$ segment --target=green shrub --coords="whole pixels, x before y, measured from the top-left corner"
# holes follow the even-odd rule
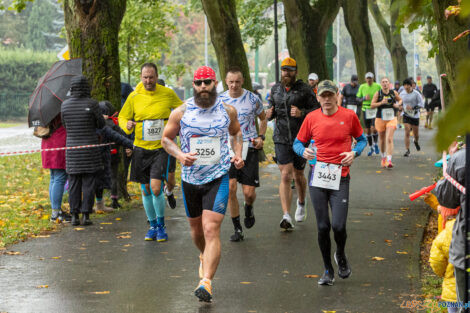
[[[26,117],[28,105],[29,97],[37,85],[39,78],[43,76],[57,59],[54,53],[44,52],[38,52],[22,49],[4,49],[0,48],[0,119],[4,120],[13,118]]]

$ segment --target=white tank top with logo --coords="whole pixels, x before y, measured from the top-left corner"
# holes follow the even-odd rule
[[[180,124],[180,135],[181,149],[184,153],[195,152],[198,159],[192,166],[182,166],[182,171],[181,176],[183,181],[191,184],[200,185],[210,182],[228,173],[231,163],[230,164],[229,145],[228,141],[229,135],[228,130],[230,123],[230,118],[221,100],[217,98],[215,104],[209,108],[205,109],[198,106],[194,103],[194,98],[191,98],[186,101],[186,110],[181,119]]]

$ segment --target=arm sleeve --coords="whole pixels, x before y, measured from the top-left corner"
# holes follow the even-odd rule
[[[354,151],[357,153],[357,156],[361,156],[360,155],[366,146],[367,144],[367,140],[364,134],[362,133],[359,137],[355,137],[356,141],[357,141],[355,147],[351,150]]]
[[[296,154],[301,157],[303,157],[303,154],[305,150],[305,147],[306,143],[302,142],[298,139],[296,138],[293,144],[293,149]]]
[[[432,269],[437,276],[443,277],[445,273],[447,266],[448,261],[442,249],[442,244],[445,239],[445,231],[442,231],[436,238],[433,242],[430,252],[429,262]]]
[[[127,122],[132,119],[134,114],[133,110],[133,106],[132,97],[128,97],[118,116],[118,123],[120,127],[125,133],[129,135],[134,131],[132,130],[128,130],[127,127]]]

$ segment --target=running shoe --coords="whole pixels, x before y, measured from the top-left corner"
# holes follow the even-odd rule
[[[404,157],[409,157],[410,155],[410,150],[409,149],[405,152]]]
[[[369,153],[368,151],[367,156],[372,156],[373,152],[374,154],[374,150],[371,146]]]
[[[321,278],[319,279],[318,284],[319,285],[325,285],[332,286],[334,282],[334,275],[333,271],[325,270],[325,271]]]
[[[163,224],[162,226],[157,226],[156,233],[156,240],[159,242],[167,241],[168,240],[168,236],[166,232],[166,228]]]
[[[233,235],[231,235],[230,240],[230,241],[235,242],[243,241],[244,240],[244,236],[242,230],[243,229],[235,229],[235,231]]]
[[[387,159],[384,157],[382,157],[381,160],[381,167],[383,168],[387,167]]]
[[[345,255],[339,256],[337,252],[334,253],[334,258],[336,263],[338,266],[338,276],[343,279],[344,279],[348,278],[351,274],[351,269],[347,259]]]
[[[168,205],[171,209],[175,209],[176,207],[176,200],[173,193],[169,194],[168,189],[167,191],[167,186],[164,187],[164,192],[166,196]]]
[[[246,228],[250,228],[254,226],[255,222],[255,218],[254,216],[253,209],[254,209],[252,205],[247,205],[245,202],[244,207],[245,211],[245,215],[244,224]]]
[[[52,222],[56,222],[58,220],[59,216],[60,210],[52,210],[51,216],[50,217],[50,221]],[[60,223],[60,220],[59,221]]]
[[[202,279],[204,277],[203,266],[203,258],[202,254],[199,255],[200,263],[198,273],[199,274],[199,278]]]
[[[306,203],[302,204],[300,204],[298,198],[297,201],[297,206],[295,214],[295,218],[296,222],[302,222],[306,220],[307,213],[306,210]]]
[[[211,282],[203,279],[204,280],[200,280],[200,281],[197,288],[194,290],[195,296],[199,298],[199,301],[206,302],[211,302],[212,298],[212,291]]]
[[[69,223],[71,222],[72,216],[68,213],[64,211],[61,210],[59,213],[59,219],[63,222]]]
[[[286,230],[291,230],[295,227],[294,226],[292,222],[291,216],[287,213],[283,215],[283,218],[280,223],[280,227]]]
[[[379,149],[378,144],[374,144],[375,155],[376,153],[377,155],[380,154],[380,150]]]
[[[150,227],[145,237],[145,240],[148,241],[152,241],[156,240],[157,236],[157,229],[153,227]]]
[[[387,161],[386,167],[389,168],[393,168],[394,167],[392,162],[391,161]]]
[[[415,146],[418,152],[419,151],[421,150],[419,143],[415,140],[413,140]]]

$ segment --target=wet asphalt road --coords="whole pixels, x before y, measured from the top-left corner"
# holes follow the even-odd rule
[[[346,249],[352,268],[352,276],[346,280],[337,279],[333,287],[317,286],[317,278],[308,278],[304,275],[322,275],[322,262],[316,238],[315,219],[309,199],[307,222],[296,224],[294,232],[286,233],[279,230],[281,215],[278,192],[279,171],[275,165],[261,169],[261,182],[255,207],[256,225],[245,232],[245,242],[233,243],[228,240],[233,229],[228,212],[222,227],[222,259],[213,283],[214,301],[210,304],[199,303],[192,293],[198,281],[198,252],[192,243],[180,196],[176,210],[167,210],[169,218],[167,222],[169,241],[164,243],[143,241],[147,228],[144,210],[121,212],[96,220],[94,225],[84,229],[69,227],[47,238],[37,238],[9,247],[8,251],[20,251],[22,255],[0,255],[0,312],[259,312],[407,312],[399,307],[403,300],[413,300],[413,295],[420,294],[419,271],[419,245],[429,211],[421,200],[411,203],[405,193],[429,185],[436,172],[433,164],[438,158],[431,145],[431,132],[422,130],[421,138],[422,152],[416,152],[413,146],[411,158],[404,158],[403,129],[396,132],[394,163],[396,167],[392,170],[379,169],[379,156],[368,157],[363,155],[353,164],[348,223],[348,240]],[[383,257],[383,261],[373,261],[372,257]],[[49,288],[36,288],[46,284]]]

